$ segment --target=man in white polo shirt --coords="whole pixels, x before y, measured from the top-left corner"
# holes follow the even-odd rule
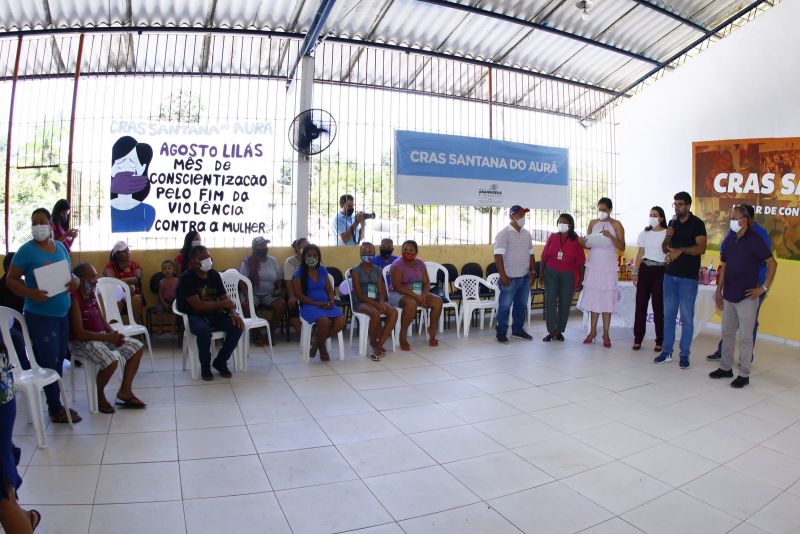
[[[497,341],[505,344],[509,343],[507,335],[510,310],[513,306],[512,337],[531,341],[532,337],[523,328],[525,316],[530,300],[530,273],[535,270],[535,259],[531,233],[524,229],[525,216],[530,210],[514,204],[509,211],[510,224],[499,232],[495,238],[494,253],[495,262],[500,276],[499,284],[500,292],[497,316]]]

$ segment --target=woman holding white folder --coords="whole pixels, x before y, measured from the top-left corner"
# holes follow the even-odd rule
[[[32,239],[21,246],[13,258],[7,278],[7,285],[10,290],[25,299],[24,314],[33,346],[34,355],[39,366],[54,370],[61,374],[63,361],[68,351],[69,331],[68,313],[71,305],[69,292],[78,288],[78,279],[71,275],[70,256],[63,244],[52,239],[50,212],[44,208],[38,208],[32,214]],[[44,387],[50,418],[54,423],[67,423],[67,412],[61,403],[58,382]],[[47,280],[37,280],[36,270],[47,266]],[[75,411],[71,411],[72,421],[76,422],[82,420]],[[53,288],[53,281],[61,277],[64,284],[62,291],[59,280]],[[50,291],[39,288],[46,284]]]

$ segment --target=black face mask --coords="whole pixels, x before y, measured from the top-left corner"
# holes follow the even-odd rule
[[[266,258],[268,254],[268,249],[258,249],[255,251],[255,255],[260,258]]]
[[[393,252],[393,248],[386,249],[382,248],[380,250],[380,255],[383,257],[389,257],[391,256]]]
[[[344,211],[345,215],[348,217],[352,216],[354,212],[354,208],[345,208]]]

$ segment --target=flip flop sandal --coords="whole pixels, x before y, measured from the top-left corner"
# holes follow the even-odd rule
[[[381,360],[380,355],[376,354],[375,352],[371,352],[368,356],[372,361],[376,361],[377,362]]]
[[[69,423],[66,410],[63,410],[57,414],[50,416],[51,422],[61,424]],[[70,413],[73,423],[80,422],[82,419],[77,413],[70,409]]]
[[[101,413],[106,414],[112,414],[116,412],[115,408],[109,403],[104,404],[106,405],[99,405],[97,410]]]
[[[410,344],[406,343],[400,342],[400,347],[402,351],[410,351],[411,349]]]
[[[431,339],[428,343],[430,347],[435,347],[439,346],[439,341],[435,339]]]
[[[116,405],[122,408],[129,409],[142,409],[146,407],[146,404],[136,397],[132,395],[132,397],[125,399],[118,397],[117,396]]]
[[[32,530],[35,531],[41,521],[42,515],[38,510],[32,509],[28,511],[30,519]]]

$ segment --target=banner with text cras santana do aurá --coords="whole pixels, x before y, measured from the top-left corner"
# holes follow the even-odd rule
[[[273,125],[269,122],[239,122],[228,124],[167,123],[142,121],[112,121],[111,131],[110,188],[110,209],[111,231],[116,233],[153,232],[160,234],[183,234],[192,229],[205,233],[264,234],[266,229],[264,209],[268,202],[268,185],[272,185],[274,173]]]
[[[785,259],[800,260],[800,138],[768,138],[693,142],[693,163],[694,213],[705,220],[710,248],[718,249],[729,228],[731,207],[741,204],[749,204],[755,206],[757,222],[769,232],[775,257]]]
[[[568,210],[570,206],[568,171],[568,149],[548,147],[497,140],[397,130],[396,136],[395,198],[397,203],[500,207],[507,207],[517,204],[530,208]]]

